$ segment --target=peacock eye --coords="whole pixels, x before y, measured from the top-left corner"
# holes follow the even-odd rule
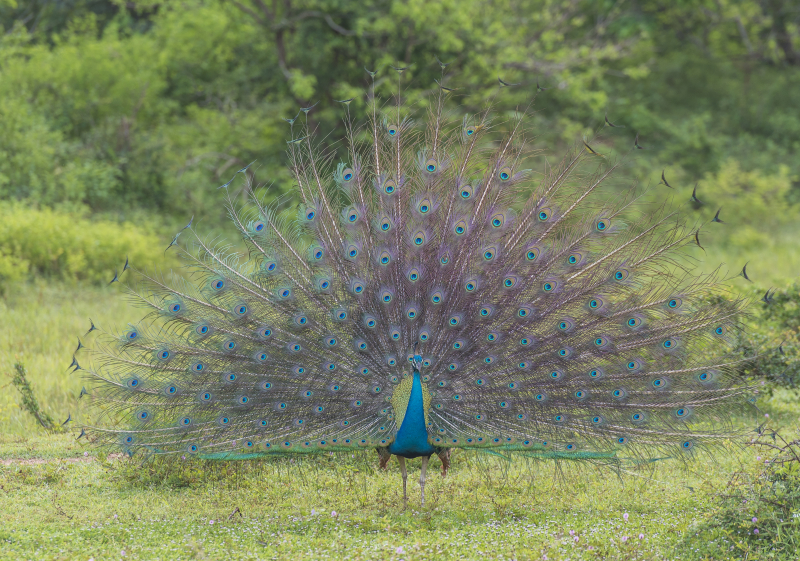
[[[438,164],[436,160],[434,159],[430,159],[425,162],[425,170],[430,173],[435,173],[438,168]]]
[[[506,181],[511,178],[512,172],[511,168],[507,167],[505,167],[500,170],[498,175],[501,181]]]

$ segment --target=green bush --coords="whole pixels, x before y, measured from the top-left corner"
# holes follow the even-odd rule
[[[29,274],[67,281],[86,281],[98,284],[107,284],[113,279],[115,270],[121,272],[127,257],[132,265],[143,268],[155,265],[168,266],[174,264],[174,257],[168,256],[168,261],[164,261],[163,250],[166,246],[159,237],[142,226],[127,222],[119,223],[108,220],[90,220],[76,213],[61,212],[45,208],[40,209],[28,207],[18,203],[0,203],[0,283],[5,284],[23,279]]]

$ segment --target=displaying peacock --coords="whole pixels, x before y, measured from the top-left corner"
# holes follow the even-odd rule
[[[642,214],[636,189],[612,196],[600,192],[619,164],[608,161],[586,141],[537,176],[521,168],[526,157],[523,110],[502,126],[492,126],[492,111],[450,120],[444,105],[452,93],[441,86],[432,97],[425,126],[415,124],[399,100],[383,106],[372,95],[368,124],[358,128],[350,118],[349,100],[341,101],[346,133],[346,162],[320,154],[312,129],[293,120],[287,151],[299,210],[264,204],[250,184],[247,205],[228,193],[229,215],[250,251],[246,257],[198,236],[188,246],[172,241],[188,262],[190,280],[143,274],[130,293],[152,313],[120,334],[106,333],[93,345],[91,366],[83,367],[94,382],[93,399],[112,422],[86,428],[102,442],[120,446],[130,454],[196,454],[203,458],[232,459],[376,448],[382,468],[394,454],[401,465],[406,499],[406,458],[422,457],[422,502],[428,459],[436,453],[446,474],[451,448],[517,453],[539,458],[609,462],[625,458],[688,457],[732,437],[731,413],[748,400],[734,370],[743,359],[732,354],[730,340],[743,308],[742,300],[721,298],[717,275],[694,275],[680,249],[696,242],[697,231],[665,206]]]

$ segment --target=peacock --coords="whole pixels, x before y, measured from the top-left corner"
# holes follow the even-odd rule
[[[538,175],[523,167],[530,155],[525,138],[529,109],[519,109],[502,121],[490,104],[474,115],[453,103],[454,89],[434,86],[423,121],[416,122],[398,92],[391,104],[377,99],[373,71],[365,124],[354,123],[349,100],[341,101],[344,141],[325,150],[306,120],[288,119],[287,163],[293,180],[292,199],[268,198],[252,181],[252,169],[238,170],[246,180],[243,196],[222,185],[228,212],[247,251],[219,239],[203,239],[189,221],[190,243],[171,242],[186,262],[187,273],[170,277],[139,271],[128,292],[149,313],[120,331],[102,331],[91,351],[91,366],[78,366],[91,379],[93,402],[107,421],[84,427],[101,443],[118,447],[127,453],[194,455],[212,459],[249,459],[275,455],[377,450],[381,468],[395,455],[402,471],[404,505],[407,501],[406,459],[421,457],[421,504],[429,460],[435,453],[446,476],[452,449],[460,449],[581,463],[683,458],[710,452],[737,433],[731,415],[752,401],[736,370],[745,359],[734,351],[745,302],[726,294],[720,273],[695,274],[685,246],[698,243],[699,226],[689,224],[668,204],[642,210],[642,190],[606,188],[624,158],[614,162],[591,146],[599,141],[586,138]]]

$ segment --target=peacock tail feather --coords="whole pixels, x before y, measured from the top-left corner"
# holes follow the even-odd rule
[[[720,297],[719,275],[694,276],[681,248],[694,242],[695,230],[665,205],[642,214],[635,188],[613,198],[599,194],[620,164],[606,161],[583,143],[538,176],[521,167],[527,156],[523,111],[499,134],[490,110],[454,121],[444,109],[449,93],[441,89],[423,126],[412,120],[400,102],[384,107],[372,98],[372,115],[365,127],[354,125],[344,104],[347,162],[322,154],[312,130],[294,128],[286,151],[300,208],[282,212],[281,202],[268,205],[251,189],[247,205],[228,193],[229,216],[249,250],[247,256],[196,235],[192,243],[178,246],[191,273],[186,280],[143,273],[129,292],[150,313],[120,333],[105,332],[91,351],[95,401],[110,422],[93,430],[100,440],[130,452],[199,454],[210,458],[247,458],[265,454],[392,447],[404,422],[421,422],[427,437],[421,447],[503,450],[556,459],[679,456],[711,448],[737,432],[729,419],[749,398],[735,371],[743,359],[731,353],[731,334],[741,328],[742,300]]]

